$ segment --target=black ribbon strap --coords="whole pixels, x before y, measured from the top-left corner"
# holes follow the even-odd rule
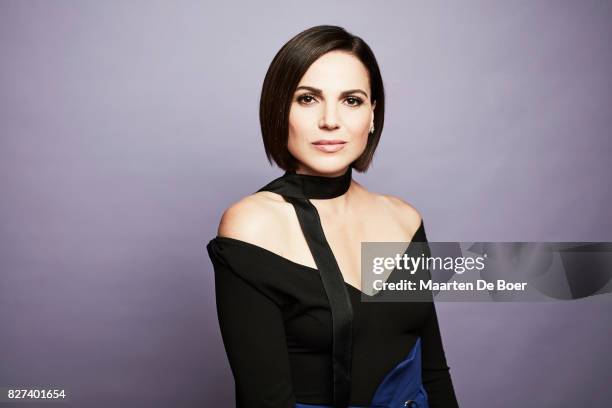
[[[322,230],[322,225],[317,211],[313,204],[307,199],[286,197],[285,200],[293,204],[297,214],[299,222],[320,274],[324,288],[328,298],[332,315],[333,337],[332,349],[333,377],[333,390],[334,408],[345,408],[349,405],[350,399],[351,368],[352,356],[352,329],[353,311],[348,292],[343,278],[334,256]]]
[[[303,187],[294,183],[286,174],[284,178],[277,179],[257,191],[271,191],[282,195],[285,200],[294,206],[302,231],[316,264],[329,302],[332,318],[333,337],[332,342],[333,392],[333,407],[338,408],[348,408],[350,401],[351,381],[353,309],[345,282],[330,246],[325,237],[320,218],[315,206],[305,197]],[[350,168],[348,174],[341,177],[350,184]]]

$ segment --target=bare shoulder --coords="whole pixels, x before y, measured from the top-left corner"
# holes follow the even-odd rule
[[[409,202],[401,198],[391,195],[381,195],[390,207],[398,223],[404,227],[405,227],[409,234],[412,235],[417,231],[422,221],[422,217],[419,211]]]
[[[273,241],[277,241],[283,232],[282,230],[284,223],[282,221],[286,208],[285,204],[290,204],[283,201],[281,196],[268,192],[258,192],[243,198],[229,206],[224,212],[221,218],[218,229],[217,235],[237,239],[265,247],[275,246]]]

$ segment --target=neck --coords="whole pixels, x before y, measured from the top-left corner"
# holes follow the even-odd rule
[[[330,178],[339,177],[346,174],[346,173],[352,167],[348,166],[337,171],[330,173],[320,173],[316,171],[306,167],[299,168],[293,171],[289,171],[286,173],[291,173],[303,175],[308,176],[312,176],[325,177]]]
[[[315,199],[333,199],[344,195],[349,190],[352,179],[352,169],[350,166],[335,175],[327,175],[299,173],[295,171],[286,171],[283,177],[289,181],[294,182],[299,192],[304,198]]]
[[[331,199],[345,195],[351,186],[352,178],[352,168],[349,166],[343,173],[335,176],[325,176],[321,175],[297,173],[294,171],[286,171],[284,175],[274,180],[260,190],[266,190],[276,192],[282,195],[295,198],[318,199]]]

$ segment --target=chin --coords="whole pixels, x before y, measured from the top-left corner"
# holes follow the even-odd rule
[[[318,160],[306,161],[302,161],[304,170],[307,171],[316,173],[325,176],[341,175],[346,169],[355,159],[339,158],[328,158],[330,159]]]

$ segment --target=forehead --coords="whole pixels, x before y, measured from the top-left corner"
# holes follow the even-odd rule
[[[342,91],[348,89],[361,88],[369,92],[369,79],[367,69],[357,57],[342,51],[333,51],[323,55],[314,62],[308,69],[297,86],[306,85],[319,88],[327,92]]]

